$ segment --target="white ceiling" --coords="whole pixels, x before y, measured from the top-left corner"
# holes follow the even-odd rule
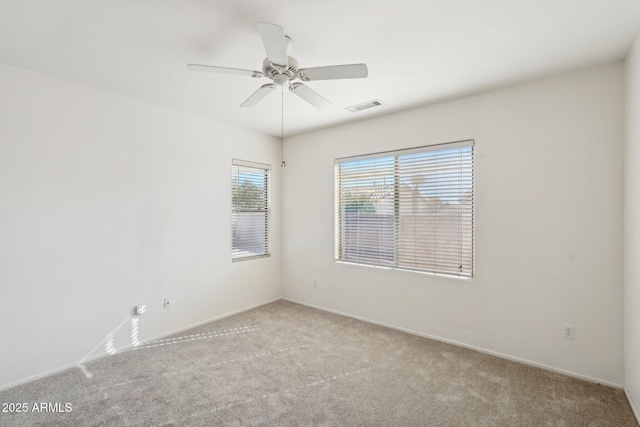
[[[265,54],[256,23],[263,21],[281,25],[295,42],[289,53],[304,67],[365,62],[369,68],[368,79],[311,82],[307,84],[335,105],[320,112],[289,92],[284,92],[284,133],[288,135],[412,107],[588,65],[623,59],[640,29],[640,0],[625,0],[237,0],[0,0],[0,62],[112,92],[278,136],[281,131],[281,96],[278,90],[250,110],[238,106],[266,80],[242,76],[187,72],[186,63],[194,63],[260,70]],[[385,105],[368,111],[349,113],[342,108],[374,99],[380,99]]]

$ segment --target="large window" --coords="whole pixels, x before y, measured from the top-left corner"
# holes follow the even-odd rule
[[[340,261],[473,278],[473,230],[474,204],[473,141],[460,142],[336,160],[336,259]]]
[[[270,166],[237,160],[232,161],[232,260],[236,261],[269,256],[269,176]]]

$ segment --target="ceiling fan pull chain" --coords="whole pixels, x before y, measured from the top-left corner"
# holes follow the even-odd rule
[[[284,159],[284,86],[281,86],[281,151],[281,159],[282,159],[281,163],[281,167],[284,168],[286,167],[286,163]]]

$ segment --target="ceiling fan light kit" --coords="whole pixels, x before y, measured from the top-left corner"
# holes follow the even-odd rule
[[[368,77],[368,70],[366,65],[362,63],[308,68],[299,68],[299,64],[296,59],[287,55],[287,49],[292,43],[292,39],[286,36],[282,27],[274,24],[266,23],[257,24],[268,56],[263,61],[262,71],[193,64],[188,64],[188,69],[192,71],[244,75],[256,78],[261,78],[265,77],[271,79],[273,83],[266,84],[257,89],[247,100],[242,103],[241,107],[253,107],[276,88],[287,86],[291,92],[318,109],[323,109],[331,105],[329,101],[303,83],[293,81],[298,80],[306,82],[320,80],[326,80],[364,78]]]

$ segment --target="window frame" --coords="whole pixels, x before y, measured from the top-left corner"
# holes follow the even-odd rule
[[[361,155],[338,158],[334,160],[334,209],[334,258],[337,263],[365,266],[384,269],[407,271],[463,279],[473,279],[475,275],[475,193],[476,189],[475,174],[475,143],[473,139],[464,140],[403,149],[386,151]],[[463,147],[470,147],[470,165],[468,170],[470,174],[470,231],[463,237],[471,241],[463,246],[469,250],[468,265],[464,269],[468,272],[462,273],[462,263],[460,272],[446,271],[439,271],[435,269],[410,267],[399,265],[399,255],[400,205],[400,177],[403,171],[399,166],[399,157],[409,154],[448,150]],[[344,253],[341,217],[342,213],[341,194],[341,164],[349,162],[355,162],[365,160],[383,159],[386,157],[393,157],[393,261],[382,263],[369,260],[364,262],[360,259],[347,259],[343,257]],[[462,237],[458,237],[457,244],[462,247]],[[458,222],[456,226],[460,227],[462,223]],[[436,252],[442,249],[438,248]]]
[[[271,222],[271,165],[237,159],[232,159],[231,182],[231,259],[233,263],[238,262],[271,257],[271,252],[270,232]],[[234,247],[235,241],[234,236],[238,229],[234,227],[234,218],[238,215],[244,213],[264,213],[264,227],[263,240],[256,243],[264,248],[264,252],[256,252],[252,254],[244,254],[240,252]],[[236,177],[240,175],[241,171],[240,168],[244,169],[252,173],[262,174],[264,182],[264,188],[261,192],[262,196],[256,202],[264,205],[264,209],[239,209],[234,203],[234,185]]]

